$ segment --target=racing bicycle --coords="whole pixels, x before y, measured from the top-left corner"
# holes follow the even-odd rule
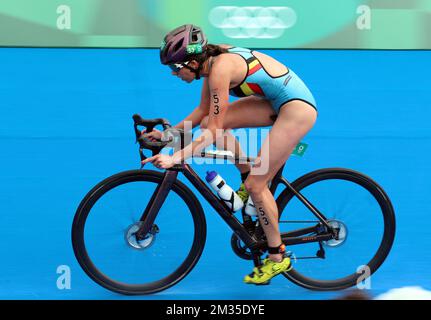
[[[90,278],[105,288],[121,294],[132,295],[152,294],[169,288],[178,283],[192,271],[201,257],[206,241],[206,220],[203,207],[189,185],[196,189],[233,232],[230,239],[230,245],[235,255],[242,259],[252,261],[255,266],[261,265],[267,248],[265,235],[257,217],[248,216],[243,210],[239,213],[233,213],[222,199],[218,197],[192,168],[190,164],[184,163],[163,171],[140,169],[122,172],[106,178],[89,191],[77,208],[72,227],[72,242],[75,255],[81,267]],[[278,209],[281,236],[293,264],[293,270],[281,274],[287,279],[298,285],[311,290],[327,291],[349,288],[370,276],[380,267],[387,257],[394,241],[396,224],[393,206],[385,190],[369,177],[357,171],[341,168],[326,168],[307,173],[290,183],[282,175],[284,165],[271,180],[269,187],[276,200]],[[151,151],[154,156],[176,139],[184,146],[184,132],[173,129],[166,119],[144,119],[137,114],[132,117],[141,160],[146,159],[145,152]],[[203,151],[200,157],[226,160],[254,162],[254,158],[223,155]],[[149,133],[159,124],[163,127],[165,139],[158,141],[150,141],[142,135],[142,129]],[[188,181],[189,186],[178,179],[180,172]]]

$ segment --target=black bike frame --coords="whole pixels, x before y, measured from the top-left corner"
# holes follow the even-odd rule
[[[196,173],[188,164],[181,164],[165,171],[163,179],[154,192],[141,217],[142,225],[136,234],[137,239],[143,239],[150,231],[154,223],[155,219],[173,184],[177,178],[178,172],[182,172],[185,176],[208,202],[227,224],[238,237],[251,251],[254,257],[258,255],[260,256],[259,252],[267,250],[267,244],[265,240],[258,239],[249,233],[242,223],[235,217],[225,202],[218,198],[208,186]],[[281,237],[284,244],[289,245],[294,245],[313,242],[327,241],[337,236],[337,232],[327,223],[327,218],[305,198],[302,194],[295,190],[292,186],[286,179],[282,177],[283,165],[272,180],[270,190],[274,195],[277,188],[280,183],[286,186],[316,217],[320,222],[311,227],[301,229],[283,233],[281,233]],[[212,154],[202,153],[201,157],[207,157],[238,161],[250,161],[250,158],[234,158],[223,156],[217,156]],[[326,232],[322,232],[322,226],[323,228]],[[309,235],[315,233],[317,235]]]

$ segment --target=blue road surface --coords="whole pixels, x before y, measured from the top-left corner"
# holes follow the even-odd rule
[[[188,115],[199,102],[201,80],[188,84],[173,77],[167,67],[160,65],[157,50],[129,49],[44,49],[0,48],[0,99],[0,299],[322,299],[339,297],[341,292],[313,292],[294,285],[281,276],[275,278],[270,286],[252,287],[242,283],[243,276],[251,271],[252,264],[235,256],[230,247],[231,232],[221,219],[207,203],[202,202],[208,225],[207,243],[201,259],[194,270],[182,281],[170,289],[150,296],[125,297],[106,290],[93,282],[82,270],[75,259],[71,243],[71,225],[76,210],[82,198],[98,182],[117,172],[140,168],[131,117],[136,112],[147,118],[165,117],[175,124]],[[319,113],[316,125],[303,140],[309,147],[304,157],[291,157],[283,173],[290,181],[307,172],[324,167],[345,167],[360,171],[372,177],[386,190],[394,205],[397,221],[396,237],[391,253],[383,265],[371,279],[369,294],[375,296],[394,288],[416,285],[431,290],[431,256],[428,251],[431,240],[431,205],[428,197],[431,186],[431,128],[429,121],[431,114],[431,51],[412,51],[262,50],[291,67],[309,86],[317,101]],[[239,176],[232,165],[193,166],[203,179],[207,169],[218,170],[234,189],[239,185]],[[71,273],[71,288],[62,290],[57,287],[59,266],[69,266]],[[168,208],[171,219],[180,229],[187,220],[174,208]],[[358,246],[356,251],[346,251],[341,259],[346,262],[365,252],[368,246]],[[165,255],[177,253],[180,249],[172,243],[164,250]],[[190,236],[179,229],[177,236],[180,241]],[[368,221],[357,211],[356,221]],[[361,237],[366,243],[367,233]]]

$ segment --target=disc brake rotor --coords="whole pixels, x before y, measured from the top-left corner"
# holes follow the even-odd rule
[[[322,244],[327,247],[337,247],[343,244],[346,240],[348,235],[348,231],[346,225],[342,222],[338,220],[329,220],[328,222],[329,226],[330,226],[335,229],[338,230],[338,236],[336,239],[332,239],[327,241],[322,241]]]
[[[156,234],[160,231],[157,225],[153,225],[150,230],[150,232],[146,235],[145,236],[143,240],[139,240],[139,242],[136,238],[136,233],[139,229],[143,223],[144,222],[140,221],[131,225],[126,229],[125,236],[126,244],[135,249],[140,250],[148,249],[154,242],[156,238]]]

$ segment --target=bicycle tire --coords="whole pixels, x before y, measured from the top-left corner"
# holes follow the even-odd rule
[[[384,225],[384,231],[381,243],[377,251],[372,258],[367,264],[370,270],[370,275],[377,271],[386,259],[394,242],[396,225],[394,210],[391,201],[381,186],[369,177],[359,172],[353,170],[341,168],[327,168],[314,171],[304,175],[296,180],[291,184],[293,188],[299,192],[304,188],[312,184],[323,180],[332,179],[342,179],[357,183],[370,192],[378,202],[383,213]],[[321,291],[334,291],[349,288],[357,284],[357,280],[362,275],[355,273],[337,280],[318,280],[312,279],[303,275],[294,269],[290,271],[282,273],[286,278],[295,284],[310,290]],[[279,220],[281,217],[284,209],[288,203],[295,195],[287,188],[280,193],[276,200],[279,212]]]
[[[86,220],[94,204],[108,191],[116,187],[130,182],[145,181],[161,183],[163,176],[161,172],[146,170],[131,170],[116,174],[105,179],[98,184],[88,192],[81,202],[74,217],[72,228],[72,242],[74,253],[80,265],[86,274],[94,281],[103,287],[114,292],[126,295],[141,295],[155,293],[167,289],[176,284],[189,274],[197,263],[204,249],[206,238],[206,219],[201,205],[196,197],[190,189],[178,180],[175,181],[170,192],[174,192],[184,200],[192,215],[195,230],[192,247],[187,257],[181,265],[171,274],[158,281],[147,284],[134,285],[121,283],[111,279],[98,270],[91,260],[85,247],[84,230]]]

